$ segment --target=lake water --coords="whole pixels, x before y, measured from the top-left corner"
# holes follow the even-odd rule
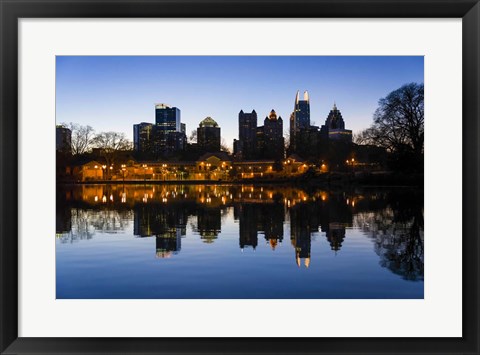
[[[93,185],[61,186],[57,188],[56,229],[56,296],[60,299],[203,299],[207,298],[262,299],[343,299],[424,298],[423,230],[423,190],[400,188],[349,188],[345,190],[315,190],[291,186],[207,185],[121,185]]]

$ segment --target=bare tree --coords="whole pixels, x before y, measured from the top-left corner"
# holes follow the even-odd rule
[[[68,123],[62,123],[63,126],[70,129],[72,133],[71,140],[72,154],[76,155],[78,154],[82,154],[86,153],[90,151],[93,145],[93,141],[95,137],[95,132],[93,128],[89,125],[85,126],[75,123],[72,122]]]
[[[191,133],[189,137],[188,138],[190,144],[195,143],[197,143],[197,131],[195,128]]]
[[[288,151],[290,147],[290,136],[289,132],[288,132],[284,134],[284,147],[285,151]]]
[[[101,132],[95,136],[93,145],[94,144],[95,148],[99,148],[101,156],[105,158],[107,165],[110,165],[114,163],[120,151],[131,150],[132,148],[132,144],[126,137],[124,133],[112,132]]]
[[[231,153],[230,147],[227,144],[224,138],[221,139],[220,150],[229,154]]]
[[[424,147],[424,84],[410,83],[392,92],[385,98],[379,99],[379,106],[374,114],[374,122],[372,126],[359,134],[356,138],[356,143],[363,144],[372,144],[383,147],[392,152],[410,150],[417,156],[422,156]]]

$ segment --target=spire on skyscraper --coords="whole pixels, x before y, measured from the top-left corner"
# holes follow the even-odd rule
[[[299,90],[297,90],[296,98],[295,101],[295,105],[297,105],[299,101]]]
[[[309,101],[309,96],[308,91],[305,91],[304,94],[304,101]]]

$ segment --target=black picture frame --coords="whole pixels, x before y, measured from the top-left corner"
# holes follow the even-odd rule
[[[413,354],[479,354],[479,262],[480,256],[479,239],[479,154],[480,82],[479,78],[480,48],[480,6],[477,0],[301,0],[261,1],[239,0],[228,1],[212,0],[116,0],[108,1],[74,0],[32,0],[28,1],[0,0],[1,29],[0,162],[0,226],[1,230],[0,239],[0,353],[6,354],[46,353],[57,354],[77,353],[100,354],[133,353],[137,354],[170,353],[194,354],[203,353],[257,354],[261,353],[310,354],[376,354],[380,353]],[[463,225],[462,230],[463,250],[463,337],[459,338],[18,338],[18,248],[17,244],[18,226],[18,96],[18,18],[61,18],[159,17],[288,17],[312,17],[423,18],[462,18],[463,74],[463,177]]]

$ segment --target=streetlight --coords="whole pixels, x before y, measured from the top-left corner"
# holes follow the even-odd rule
[[[146,173],[148,168],[147,164],[142,164],[142,166],[144,169],[144,185],[146,182]]]
[[[166,178],[166,172],[167,164],[162,164],[162,171],[163,179],[165,182]]]
[[[123,184],[125,181],[125,176],[126,166],[127,165],[123,164],[121,166],[123,178]]]
[[[209,163],[206,164],[207,170],[207,180],[210,180],[210,170],[211,164]]]
[[[354,165],[355,159],[353,158],[350,160],[346,160],[347,166],[347,168],[349,164],[350,164],[352,168],[352,173],[354,170]]]
[[[103,172],[104,174],[103,179],[106,180],[107,174],[107,169],[106,171],[107,166],[106,165],[102,165]]]

